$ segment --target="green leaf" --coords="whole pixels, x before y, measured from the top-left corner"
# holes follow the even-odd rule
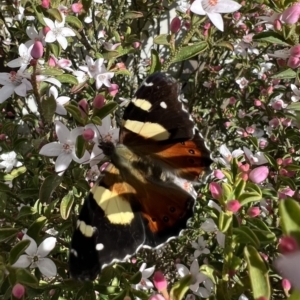
[[[66,23],[70,24],[71,25],[72,25],[78,29],[82,29],[83,27],[82,23],[77,17],[69,15],[67,15],[66,18]]]
[[[63,20],[62,16],[58,9],[54,8],[50,8],[52,9],[47,9],[47,13],[54,17],[60,24]]]
[[[52,194],[55,189],[59,186],[62,181],[62,176],[59,176],[55,174],[54,174],[47,177],[46,178],[42,184],[39,194],[39,198],[42,203],[45,203],[49,201]]]
[[[265,246],[266,245],[276,242],[277,239],[275,234],[269,231],[265,231],[252,229],[253,232],[257,237],[260,242],[260,244]]]
[[[156,72],[161,70],[161,64],[159,56],[157,51],[153,49],[151,51],[151,66],[150,64],[149,74],[152,74]]]
[[[232,51],[234,51],[234,47],[233,44],[227,41],[220,41],[222,42],[218,42],[218,44],[213,45],[216,47],[223,47],[228,49]]]
[[[289,45],[285,40],[283,36],[276,32],[270,31],[266,31],[268,32],[262,32],[257,34],[253,36],[253,40],[255,41],[262,42],[267,42],[273,44],[278,44],[286,46],[290,46]]]
[[[16,169],[12,170],[12,172],[10,174],[4,175],[4,180],[10,180],[10,181],[20,176],[21,175],[26,173],[27,172],[27,168],[25,166],[21,166],[23,167],[20,167]]]
[[[30,273],[31,272],[26,269],[19,269],[16,271],[16,275],[17,281],[18,282],[27,286],[34,287],[38,287],[38,282],[37,278]]]
[[[279,213],[281,217],[281,226],[283,231],[285,235],[290,236],[292,236],[297,239],[298,243],[300,243],[300,217],[299,219],[300,213],[300,205],[294,200],[290,199],[286,199],[279,202]]]
[[[47,44],[47,48],[49,46],[51,50],[52,54],[54,54],[55,57],[59,57],[61,52],[61,48],[59,44],[51,43],[52,44]]]
[[[244,179],[239,179],[238,183],[237,183],[235,188],[234,191],[235,197],[233,198],[238,199],[240,198],[240,197],[243,193],[246,185],[246,181],[242,180]]]
[[[0,182],[0,192],[10,192],[11,190],[7,184]],[[10,179],[11,180],[14,178]],[[7,180],[6,178],[5,180]]]
[[[84,118],[82,116],[80,111],[78,107],[72,104],[68,104],[64,106],[68,113],[70,113],[73,118],[81,124],[85,123],[84,122]]]
[[[131,284],[137,284],[141,281],[142,277],[142,273],[139,271],[137,272],[132,276],[129,278],[130,285]]]
[[[241,226],[238,228],[234,228],[233,231],[235,242],[237,242],[243,244],[251,244],[257,248],[260,246],[260,242],[256,235],[255,234],[249,227],[245,226]]]
[[[300,103],[298,102],[294,102],[296,103],[292,103],[285,108],[288,110],[300,111]]]
[[[56,79],[60,81],[62,83],[68,83],[73,85],[77,85],[78,83],[78,81],[76,77],[72,75],[68,74],[62,74],[64,75],[60,75],[56,76]]]
[[[222,198],[226,200],[232,200],[233,198],[233,190],[231,186],[227,183],[223,182],[222,185],[222,189],[223,193],[222,194]]]
[[[189,290],[189,286],[193,283],[193,279],[192,275],[187,275],[184,277],[179,281],[174,284],[170,292],[170,299],[175,300],[180,300],[184,297],[185,293]]]
[[[25,250],[26,250],[30,243],[30,240],[22,240],[13,247],[10,252],[9,257],[9,262],[11,265],[15,263],[17,261],[21,254],[23,254]]]
[[[9,239],[17,234],[20,230],[16,228],[0,228],[0,242],[2,242],[8,239]]]
[[[45,97],[42,103],[42,108],[44,117],[46,121],[46,122],[50,123],[53,121],[53,117],[56,109],[57,104],[55,99],[53,95],[49,96],[51,97]]]
[[[72,192],[70,192],[64,197],[63,198],[61,202],[60,208],[60,212],[61,216],[64,220],[67,220],[69,216],[71,210],[74,202],[74,197]]]
[[[227,231],[232,222],[232,215],[230,214],[225,213],[221,211],[219,217],[219,223],[218,221],[219,227],[218,225],[219,230],[223,232],[224,234]]]
[[[266,299],[270,299],[271,294],[270,281],[269,283],[268,272],[266,266],[262,258],[256,249],[252,246],[246,246],[244,249],[244,255],[247,262],[247,266],[250,278],[251,285],[254,299],[257,299],[261,297],[266,297]]]
[[[170,38],[169,34],[159,34],[161,35],[156,36],[153,41],[153,43],[160,45],[167,45],[171,44],[169,42],[169,38]]]
[[[55,68],[51,68],[47,67],[39,72],[41,73],[39,74],[44,75],[51,76],[56,77],[56,76],[64,74],[63,70]]]
[[[203,41],[202,42],[196,43],[192,45],[183,47],[177,51],[177,52],[174,59],[173,58],[172,63],[178,62],[182,61],[187,60],[199,54],[204,51],[208,48],[208,46],[207,42]]]
[[[133,19],[140,18],[144,16],[142,12],[136,11],[130,11],[126,12],[123,18],[123,20],[129,19]]]
[[[35,14],[37,17],[38,22],[43,26],[47,26],[46,23],[45,23],[43,18],[44,16],[41,11],[41,8],[39,7],[34,6],[36,5],[32,5],[32,7],[35,12]]]
[[[292,293],[287,300],[299,300],[300,298],[300,291],[296,290],[293,290]]]
[[[47,222],[47,218],[43,216],[41,216],[32,223],[28,229],[26,233],[29,236],[35,240],[39,237],[40,231],[43,229]]]
[[[271,78],[276,79],[292,79],[296,78],[296,72],[291,69],[287,69],[285,70],[280,72],[272,76],[271,77]]]
[[[27,206],[23,206],[23,208],[22,206],[17,217],[17,219],[19,219],[25,216],[32,215],[36,213],[36,210],[32,207]]]
[[[116,109],[118,105],[116,102],[112,101],[107,103],[100,109],[94,109],[93,117],[97,116],[98,117],[102,120]]]

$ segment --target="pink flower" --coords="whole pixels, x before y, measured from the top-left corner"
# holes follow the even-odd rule
[[[93,107],[97,109],[99,109],[103,107],[106,101],[105,97],[102,95],[100,94],[96,96],[93,101]]]
[[[137,49],[140,48],[141,44],[141,43],[137,41],[138,42],[133,42],[132,44],[133,48]]]
[[[250,207],[247,212],[247,214],[251,217],[255,217],[259,215],[260,213],[260,208],[258,207]]]
[[[288,66],[293,69],[296,68],[298,68],[300,65],[300,58],[295,56],[290,56],[288,60],[287,65]]]
[[[153,280],[154,285],[158,291],[161,291],[166,290],[168,284],[167,281],[164,276],[162,272],[161,271],[157,271],[154,273]]]
[[[79,13],[81,12],[83,7],[82,3],[78,3],[80,2],[76,3],[75,3],[71,5],[71,8],[74,13]]]
[[[289,280],[284,278],[282,281],[282,286],[285,291],[289,291],[291,288],[291,284]]]
[[[269,175],[269,171],[268,167],[264,166],[260,166],[252,170],[249,175],[249,179],[254,183],[259,184],[265,180],[268,176]]]
[[[223,193],[221,185],[215,182],[211,182],[209,186],[209,188],[213,198],[219,200],[222,196],[222,191]]]
[[[38,59],[42,57],[43,56],[44,48],[42,42],[37,40],[36,42],[35,40],[33,47],[31,51],[31,55],[34,59]]]
[[[12,290],[12,294],[15,298],[20,299],[24,296],[25,292],[25,287],[22,285],[18,283],[16,284],[15,284]]]
[[[288,197],[286,196],[292,197],[293,197],[293,196],[295,192],[295,191],[290,188],[291,187],[286,187],[288,188],[285,188],[278,192],[278,195],[279,199],[285,199]]]
[[[153,294],[155,295],[150,296],[149,300],[166,300],[162,295],[158,294]]]
[[[172,33],[176,33],[180,30],[181,26],[181,22],[180,18],[176,16],[176,18],[175,16],[171,22],[170,27]]]
[[[300,3],[296,3],[285,10],[282,14],[280,20],[287,24],[294,24],[298,22],[300,14]]]
[[[297,251],[299,248],[297,242],[295,238],[290,236],[284,236],[280,238],[278,247],[280,252],[283,254],[285,254]]]
[[[231,201],[227,202],[227,210],[232,212],[234,213],[238,212],[238,211],[241,207],[241,205],[238,200],[229,200]]]
[[[114,97],[118,92],[119,90],[119,86],[117,84],[113,84],[113,82],[110,87],[108,87],[109,94]]]
[[[300,57],[300,45],[295,45],[297,46],[293,46],[290,50],[290,54],[293,56]]]
[[[94,129],[93,131],[91,128],[88,128],[84,130],[82,134],[82,135],[84,139],[84,140],[89,141],[93,139],[95,135]]]
[[[56,66],[56,62],[54,58],[52,57],[50,57],[48,61],[48,65],[51,67],[55,67]]]
[[[220,170],[219,169],[214,171],[214,176],[218,179],[223,179],[225,177],[224,173]]]

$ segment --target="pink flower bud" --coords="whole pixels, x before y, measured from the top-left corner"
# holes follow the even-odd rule
[[[244,181],[247,181],[249,177],[250,176],[246,173],[242,173],[241,175],[241,179]]]
[[[140,48],[141,44],[140,42],[133,42],[132,44],[133,48],[138,49]]]
[[[288,119],[284,119],[282,122],[282,125],[286,127],[287,127],[291,126],[292,122],[292,119],[286,118]]]
[[[283,166],[285,166],[289,165],[293,163],[293,159],[290,157],[287,158],[282,161]]]
[[[277,160],[276,158],[276,161],[278,165],[282,165],[283,161],[282,158],[278,158]]]
[[[295,46],[290,49],[290,54],[293,56],[300,57],[300,45],[296,45],[298,46]]]
[[[250,207],[247,211],[248,216],[253,217],[251,218],[258,216],[260,213],[260,208],[258,207]]]
[[[57,67],[58,65],[61,69],[62,68],[70,67],[72,64],[71,60],[67,59],[60,59],[55,63],[57,63]]]
[[[48,61],[48,66],[53,67],[55,67],[56,66],[56,62],[54,58],[52,57],[50,57]]]
[[[84,140],[89,141],[93,139],[95,135],[94,129],[93,131],[91,128],[89,128],[84,130],[82,135],[84,139]]]
[[[49,9],[50,5],[50,0],[42,0],[41,2],[41,6],[46,9]]]
[[[293,190],[289,187],[288,187],[286,188],[285,188],[279,191],[278,194],[279,199],[285,199],[288,197],[286,196],[293,197],[295,192],[294,190]]]
[[[250,164],[246,163],[244,165],[240,165],[239,168],[240,171],[244,172],[248,172],[250,169]]]
[[[287,66],[293,69],[296,68],[298,68],[300,65],[300,58],[295,56],[290,56],[287,63]]]
[[[20,299],[24,296],[25,292],[25,287],[22,285],[18,283],[16,284],[15,284],[12,290],[12,294],[15,298]]]
[[[31,55],[34,59],[38,59],[42,57],[44,52],[44,48],[42,42],[38,40],[36,42],[35,40],[33,47],[31,51]]]
[[[181,21],[179,17],[176,16],[176,18],[175,16],[171,22],[170,27],[171,32],[173,33],[177,33],[180,29],[181,25]]]
[[[276,30],[280,31],[282,28],[282,24],[280,20],[277,19],[275,20],[273,25]]]
[[[99,109],[103,107],[106,101],[105,97],[102,95],[100,94],[96,96],[93,101],[93,107],[97,109]]]
[[[290,236],[284,236],[280,238],[278,247],[280,252],[283,254],[286,254],[297,251],[299,248],[297,242],[295,238]]]
[[[214,172],[214,176],[218,179],[223,179],[225,177],[224,173],[220,170],[215,170]]]
[[[4,141],[6,138],[6,134],[0,134],[0,140]]]
[[[119,86],[117,84],[113,84],[113,82],[110,87],[108,87],[109,94],[114,97],[118,92],[119,90]]]
[[[154,285],[158,291],[161,291],[166,290],[168,284],[167,281],[164,276],[162,272],[161,271],[157,271],[154,273],[153,280]]]
[[[209,188],[213,198],[219,200],[221,198],[222,194],[223,190],[222,192],[222,187],[220,186],[221,185],[215,182],[211,182],[209,186]]]
[[[260,184],[262,182],[267,178],[269,174],[269,170],[268,167],[264,166],[260,166],[252,170],[249,175],[249,179],[254,183],[256,184]]]
[[[291,288],[291,284],[289,280],[287,279],[283,279],[282,282],[282,286],[284,290],[288,292]]]
[[[71,8],[74,13],[80,13],[82,11],[83,7],[82,3],[78,2],[79,3],[75,3],[71,5]]]
[[[239,12],[235,12],[234,11],[233,16],[235,20],[239,20],[241,17],[241,13]]]
[[[136,264],[137,260],[134,256],[132,259],[131,257],[131,262],[132,264]]]
[[[50,27],[47,26],[43,28],[43,33],[45,37],[47,33],[51,30]]]
[[[234,213],[238,212],[238,211],[241,207],[241,205],[238,200],[230,200],[229,202],[228,200],[226,207],[227,205],[227,210],[232,212]]]
[[[88,115],[89,109],[89,105],[86,99],[83,99],[79,101],[78,104],[79,109],[83,118],[86,118]]]
[[[298,3],[296,3],[288,8],[282,13],[281,18],[282,21],[287,24],[294,24],[298,22],[300,14],[300,4]]]

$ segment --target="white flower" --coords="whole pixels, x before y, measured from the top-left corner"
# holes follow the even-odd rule
[[[97,75],[95,79],[96,79],[96,89],[100,89],[101,88],[103,84],[107,87],[110,87],[111,85],[110,79],[114,77],[114,73],[112,72],[108,72],[106,71],[102,73]]]
[[[94,165],[87,171],[85,179],[88,181],[96,181],[100,175],[101,173],[99,168],[98,165]]]
[[[279,20],[281,14],[280,13],[276,13],[272,11],[271,11],[269,16],[258,16],[257,19],[263,20],[259,22],[255,25],[260,25],[264,23],[269,24],[268,29],[274,28],[273,27],[273,23],[274,25],[275,20]]]
[[[24,71],[32,59],[31,52],[33,46],[31,46],[28,48],[25,44],[21,44],[18,49],[20,57],[13,60],[7,63],[7,65],[11,68],[16,68],[20,67],[20,71]]]
[[[26,27],[26,32],[30,40],[25,43],[25,46],[28,48],[34,44],[36,40],[37,41],[41,41],[44,46],[46,45],[44,38],[44,36],[43,29],[40,29],[38,33],[36,29],[33,25]]]
[[[25,105],[22,109],[22,114],[24,115],[28,115],[29,113],[27,109],[28,108],[30,111],[32,113],[38,116],[40,115],[35,98],[33,95],[29,95],[29,96],[25,98],[25,101],[27,105],[27,107]]]
[[[57,156],[55,164],[55,171],[59,173],[65,171],[68,167],[72,160],[78,163],[88,163],[90,156],[86,150],[82,158],[78,158],[76,154],[76,141],[77,137],[83,133],[83,127],[78,127],[70,131],[64,124],[59,121],[56,121],[56,132],[59,142],[54,142],[44,145],[40,150],[39,154],[52,157]]]
[[[260,69],[256,69],[256,67],[253,71],[254,74],[257,74],[259,79],[262,79],[262,76],[273,67],[273,64],[271,63],[260,63]]]
[[[45,75],[37,75],[36,78],[37,82],[42,82],[44,81],[55,85],[60,88],[61,86],[61,82],[58,80],[56,78]]]
[[[191,11],[196,14],[203,15],[207,15],[211,21],[219,30],[223,31],[224,29],[224,25],[222,17],[220,13],[231,13],[236,11],[240,9],[241,5],[234,1],[230,0],[217,0],[213,1],[207,0],[197,0],[192,3],[191,7]]]
[[[240,89],[243,89],[248,86],[249,81],[244,77],[243,77],[239,79],[236,79],[236,83],[239,85]]]
[[[51,19],[47,18],[43,18],[46,24],[50,29],[51,30],[47,32],[45,39],[45,43],[52,43],[56,41],[60,44],[63,49],[66,49],[68,45],[68,42],[66,38],[67,37],[76,35],[74,31],[70,28],[64,27],[65,23],[64,17],[62,22],[56,22],[58,21],[53,22]]]
[[[66,104],[70,99],[70,97],[64,96],[62,96],[58,97],[58,90],[55,88],[57,87],[52,86],[49,90],[49,96],[53,96],[56,102],[56,108],[55,112],[58,114],[62,115],[66,115],[67,113],[66,109],[64,108],[64,104]]]
[[[85,72],[91,77],[89,78],[96,78],[97,75],[102,73],[105,72],[106,72],[106,68],[103,65],[104,59],[102,58],[98,58],[98,59],[94,61],[90,56],[86,55],[85,59],[87,66],[79,66],[79,70],[80,69]]]
[[[300,99],[300,89],[298,89],[296,85],[292,84],[290,85],[292,90],[292,91],[294,94],[291,98],[292,101],[294,102],[298,102]]]
[[[17,9],[18,9],[19,13],[19,14],[16,15],[14,19],[18,21],[22,21],[24,17],[26,17],[24,18],[28,21],[32,21],[36,18],[33,16],[25,16],[25,13],[24,15],[25,8],[20,5],[19,5]]]
[[[193,282],[190,286],[190,289],[197,295],[203,298],[207,298],[211,295],[213,288],[214,285],[211,279],[199,271],[199,265],[197,260],[195,259],[192,263],[189,271],[188,268],[182,264],[176,264],[176,267],[180,277],[184,277],[190,274],[192,275],[192,278]],[[203,287],[198,287],[201,283],[205,286]]]
[[[225,234],[220,231],[219,230],[213,219],[209,218],[208,217],[202,224],[200,228],[206,232],[216,232],[216,238],[218,243],[220,247],[224,248],[225,242]]]
[[[190,6],[190,4],[185,0],[180,0],[182,1],[177,1],[177,5],[178,5],[176,8],[178,11],[185,14],[189,8]]]
[[[290,57],[290,49],[288,48],[283,49],[274,51],[274,53],[268,53],[268,56],[277,58],[286,59]]]
[[[38,267],[40,271],[44,276],[49,277],[54,277],[57,273],[57,269],[55,264],[53,261],[45,257],[54,249],[56,242],[56,238],[52,237],[47,238],[37,247],[36,242],[32,238],[25,234],[22,240],[30,240],[30,244],[26,250],[25,249],[26,254],[20,256],[18,260],[11,267],[18,268],[26,268],[30,266],[30,268],[34,268]]]
[[[300,250],[282,255],[275,259],[274,264],[275,267],[280,274],[291,282],[293,288],[300,290],[300,280],[299,282],[300,274]]]
[[[191,242],[192,247],[195,249],[196,249],[194,253],[194,257],[196,258],[200,256],[202,254],[209,254],[210,252],[210,250],[206,248],[206,242],[202,236],[201,235],[198,239],[197,243],[195,242]]]
[[[4,171],[7,173],[11,171],[15,166],[18,167],[22,165],[22,163],[17,160],[17,156],[16,152],[12,151],[11,152],[5,153],[0,155],[0,157],[2,160],[0,163],[0,169],[6,168],[5,169]]]
[[[142,276],[141,281],[137,284],[132,287],[137,290],[139,289],[144,290],[150,289],[154,287],[152,282],[148,279],[154,272],[155,268],[155,266],[151,267],[146,269],[146,263],[143,263],[140,268],[139,270],[142,274]]]
[[[235,150],[231,153],[230,151],[225,144],[224,144],[220,146],[219,151],[222,157],[217,159],[220,163],[229,168],[231,167],[230,162],[231,164],[232,159],[238,157],[244,153],[243,150],[239,149]]]
[[[252,153],[251,150],[246,147],[243,147],[244,152],[246,157],[247,158],[251,165],[260,165],[264,164],[268,162],[266,158],[265,157],[263,152],[258,152],[255,154]]]
[[[10,97],[14,92],[18,95],[22,97],[24,97],[27,95],[27,91],[32,89],[32,85],[25,76],[22,71],[19,70],[18,72],[12,71],[9,73],[0,73],[0,85],[4,85],[3,86],[0,90],[0,103],[2,103]]]
[[[103,151],[99,147],[99,140],[101,140],[105,142],[107,141],[111,141],[114,145],[116,145],[119,139],[119,130],[118,128],[114,128],[114,130],[111,126],[111,119],[109,115],[102,120],[102,125],[100,126],[96,126],[92,124],[85,125],[85,129],[90,128],[95,132],[95,136],[93,140],[95,144],[92,151],[90,159],[90,166],[92,166],[98,164],[104,157]]]

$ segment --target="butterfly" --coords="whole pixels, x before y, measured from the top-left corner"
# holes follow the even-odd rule
[[[207,174],[211,163],[210,154],[191,117],[181,101],[180,94],[180,86],[175,79],[164,73],[157,72],[151,75],[145,80],[125,109],[120,130],[119,142],[116,146],[109,140],[99,140],[99,146],[105,155],[109,157],[110,161],[98,183],[93,186],[81,209],[71,243],[69,262],[71,277],[81,280],[94,280],[100,272],[103,267],[116,261],[123,261],[142,247],[158,247],[170,239],[177,236],[186,226],[188,220],[192,217],[196,194],[191,182],[197,180],[201,174]]]

